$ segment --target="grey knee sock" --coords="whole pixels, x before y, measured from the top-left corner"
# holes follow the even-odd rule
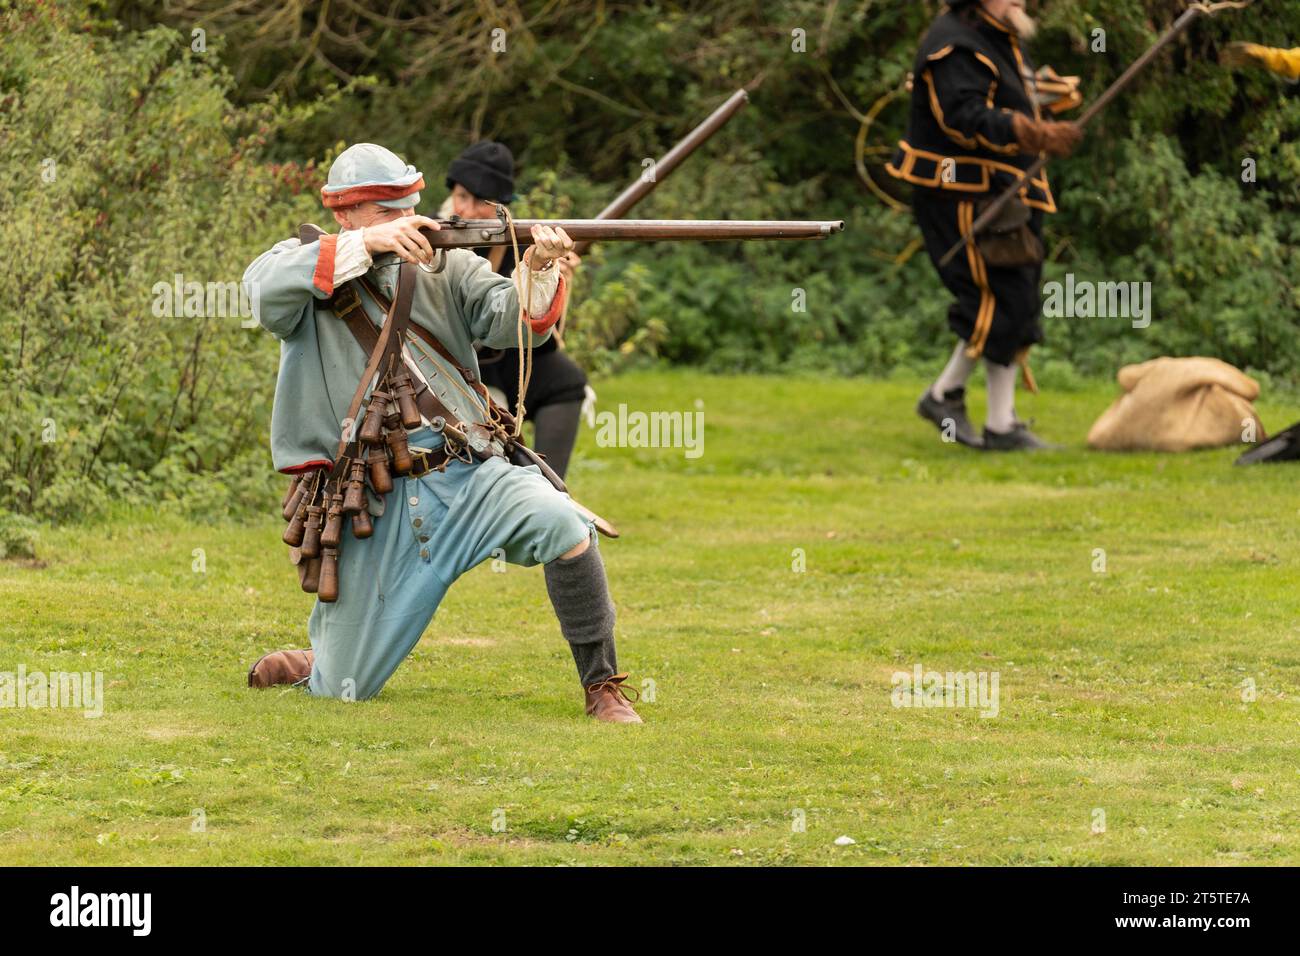
[[[544,405],[531,412],[535,427],[534,450],[545,456],[548,465],[563,479],[575,444],[580,421],[582,401]]]
[[[617,673],[614,636],[615,610],[609,591],[602,560],[594,539],[585,552],[571,559],[557,558],[543,566],[548,593],[565,639],[569,642],[583,687],[597,683]]]

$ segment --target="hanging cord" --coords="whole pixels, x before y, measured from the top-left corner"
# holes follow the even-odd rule
[[[533,337],[529,319],[532,289],[532,269],[520,256],[517,237],[514,230],[512,215],[506,205],[493,203],[499,215],[504,220],[511,243],[514,258],[516,275],[521,267],[524,271],[522,294],[519,298],[519,312],[517,328],[517,341],[520,353],[515,419],[512,436],[517,438],[521,433],[526,412],[525,395],[531,381],[533,366]]]
[[[569,305],[572,298],[572,288],[570,288],[570,294],[566,296],[561,309],[561,313],[557,322],[552,331],[552,337],[555,341],[557,348],[562,351],[566,349],[563,337],[565,329]]]

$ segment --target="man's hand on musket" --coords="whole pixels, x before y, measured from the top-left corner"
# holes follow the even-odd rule
[[[576,252],[570,251],[556,261],[557,266],[560,270],[567,282],[571,283],[574,275],[581,264],[581,258]]]
[[[433,264],[434,251],[430,243],[420,232],[421,228],[437,231],[441,228],[437,221],[421,215],[404,215],[386,222],[365,226],[363,230],[363,240],[367,251],[373,256],[378,253],[391,252],[398,254],[403,260],[415,263]]]
[[[539,271],[547,267],[551,261],[563,260],[573,252],[575,244],[562,228],[539,225],[534,225],[530,231],[534,243],[523,256],[530,270]]]

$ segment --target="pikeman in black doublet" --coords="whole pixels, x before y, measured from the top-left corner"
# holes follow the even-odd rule
[[[1037,391],[1028,364],[1029,348],[1043,340],[1040,301],[1043,215],[1057,210],[1045,172],[1030,181],[990,227],[945,267],[938,260],[969,230],[983,204],[1012,184],[1040,155],[1067,156],[1082,138],[1077,125],[1043,118],[1080,104],[1076,80],[1059,77],[1047,67],[1036,71],[1021,44],[1035,29],[1022,0],[950,0],[948,9],[935,20],[921,42],[914,69],[909,127],[886,171],[913,185],[913,209],[929,254],[944,284],[957,299],[949,309],[949,326],[961,340],[942,374],[918,402],[918,413],[936,424],[947,439],[992,451],[1046,447],[1014,414],[1016,365],[1029,389]],[[982,436],[968,421],[964,386],[978,359],[985,359],[989,392],[988,413]]]

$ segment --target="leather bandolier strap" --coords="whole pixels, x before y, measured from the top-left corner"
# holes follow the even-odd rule
[[[387,301],[370,283],[363,280],[353,280],[343,285],[329,301],[332,310],[345,324],[362,349],[368,354],[374,353],[381,331],[372,322],[363,307],[354,283],[360,282],[365,291],[375,302],[384,306]],[[439,417],[455,425],[459,424],[458,420],[431,391],[421,376],[417,375],[403,354],[401,360],[411,375],[415,391],[415,399],[422,415],[430,422]],[[418,325],[410,322],[408,330],[420,335],[421,339],[432,345],[437,340]]]
[[[344,322],[362,350],[374,359],[377,343],[389,326],[389,318],[385,320],[384,329],[376,328],[362,305],[359,289],[363,291],[391,318],[393,303],[364,276],[342,283],[325,304]],[[476,393],[480,395],[496,417],[508,427],[513,427],[514,419],[506,410],[495,404],[473,371],[460,364],[442,342],[428,330],[410,321],[409,302],[401,332],[412,332],[454,367]],[[380,366],[387,364],[389,354],[395,355],[408,371],[415,389],[415,400],[423,416],[431,422],[438,418],[463,431],[463,423],[432,393],[424,379],[404,356],[400,341],[381,358]],[[409,285],[413,295],[414,265],[403,262],[397,295],[401,296],[403,284]],[[318,227],[304,224],[299,230],[299,238],[305,244],[316,241],[324,234]],[[361,399],[379,367],[372,369],[368,366],[359,388]],[[360,408],[360,402],[355,395],[348,417],[353,420]],[[413,281],[405,282],[408,269]]]
[[[366,366],[345,415],[334,462],[327,474],[320,470],[295,476],[282,504],[282,515],[288,523],[281,540],[291,548],[291,561],[298,567],[300,586],[326,604],[339,600],[339,551],[343,543],[345,521],[350,520],[354,538],[368,538],[374,533],[366,495],[366,472],[371,463],[370,449],[364,447],[359,435],[358,414],[373,381],[383,380],[393,366],[394,356],[400,357],[404,334],[409,323],[416,279],[413,264],[403,263],[396,296],[389,305],[383,327],[377,331],[368,349]],[[383,461],[373,463],[392,487],[386,454]],[[409,470],[411,462],[402,433],[403,468]]]
[[[399,276],[397,295],[387,306],[385,322],[381,329],[376,329],[365,316],[358,299],[359,318],[369,329],[368,341],[358,335],[359,328],[353,322],[348,323],[361,346],[370,356],[344,420],[344,427],[331,476],[337,478],[349,457],[355,457],[360,449],[359,444],[352,435],[355,430],[358,415],[371,383],[395,355],[400,359],[404,333],[410,322],[415,280],[413,263],[403,262]]]

